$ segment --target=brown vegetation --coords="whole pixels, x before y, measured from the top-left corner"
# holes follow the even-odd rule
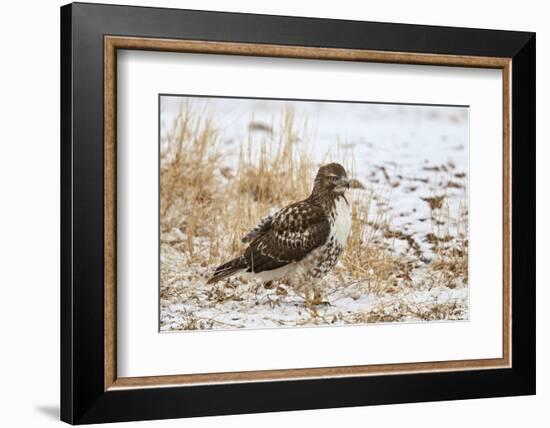
[[[230,166],[223,161],[226,153],[213,118],[186,103],[172,127],[162,135],[160,157],[161,309],[178,302],[193,302],[212,306],[229,301],[242,304],[241,311],[252,305],[265,304],[274,306],[294,293],[283,284],[267,285],[248,283],[234,278],[206,289],[203,284],[215,267],[243,250],[242,237],[266,215],[278,208],[308,196],[317,166],[312,160],[307,123],[298,124],[291,108],[285,109],[274,123],[268,125],[251,120],[248,139],[238,142],[237,162]],[[432,196],[418,197],[420,204],[426,203],[430,205],[432,230],[424,239],[432,248],[435,257],[431,260],[424,260],[418,236],[392,228],[392,214],[384,205],[391,197],[391,190],[406,180],[410,182],[424,182],[424,178],[408,178],[392,176],[386,167],[378,167],[384,179],[378,188],[369,188],[354,177],[353,154],[342,149],[339,161],[345,165],[356,184],[348,196],[353,206],[352,232],[341,261],[330,278],[327,293],[349,289],[350,295],[365,293],[382,296],[443,284],[450,288],[467,284],[468,267],[467,208],[459,213],[450,213],[446,208],[445,191],[458,188],[455,184],[437,187]],[[342,314],[339,321],[347,323],[459,318],[461,314],[453,302],[419,307],[404,302],[387,313],[375,308],[371,311]],[[224,328],[240,326],[210,319],[197,312],[180,309],[182,323],[172,329]],[[332,317],[323,321],[322,315],[305,313],[304,324],[333,323]],[[441,173],[441,168],[430,168],[430,172]],[[410,186],[409,192],[416,192],[416,186]],[[451,226],[459,232],[450,233]]]

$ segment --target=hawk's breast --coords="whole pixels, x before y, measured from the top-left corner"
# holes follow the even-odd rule
[[[335,242],[343,248],[345,246],[351,230],[352,220],[350,207],[345,197],[341,196],[336,199],[331,218],[331,226],[330,237],[334,238]]]
[[[318,280],[322,278],[335,267],[339,258],[343,251],[350,233],[352,224],[351,211],[349,205],[344,197],[340,197],[335,200],[334,206],[328,216],[330,231],[324,244],[315,249],[305,258],[297,264],[293,272],[294,276],[300,281],[305,283],[309,280],[315,279]]]

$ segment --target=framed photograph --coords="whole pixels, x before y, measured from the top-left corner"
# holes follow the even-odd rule
[[[75,424],[535,394],[535,37],[534,33],[75,3],[61,8],[61,223],[61,418]]]

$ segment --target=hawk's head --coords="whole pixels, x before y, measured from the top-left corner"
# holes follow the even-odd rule
[[[316,176],[314,184],[314,191],[319,191],[324,193],[343,194],[350,186],[346,171],[342,165],[338,163],[332,163],[321,166]]]

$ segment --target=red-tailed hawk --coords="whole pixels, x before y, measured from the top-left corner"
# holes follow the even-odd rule
[[[295,288],[304,288],[307,306],[320,303],[320,294],[315,286],[327,273],[333,269],[346,244],[351,228],[351,210],[344,193],[349,187],[349,181],[344,167],[336,162],[320,167],[315,179],[312,192],[307,199],[289,205],[264,219],[242,239],[243,243],[249,244],[243,254],[217,267],[209,283],[213,283],[236,274],[251,276],[265,282],[285,277]],[[313,301],[308,297],[313,289]]]

